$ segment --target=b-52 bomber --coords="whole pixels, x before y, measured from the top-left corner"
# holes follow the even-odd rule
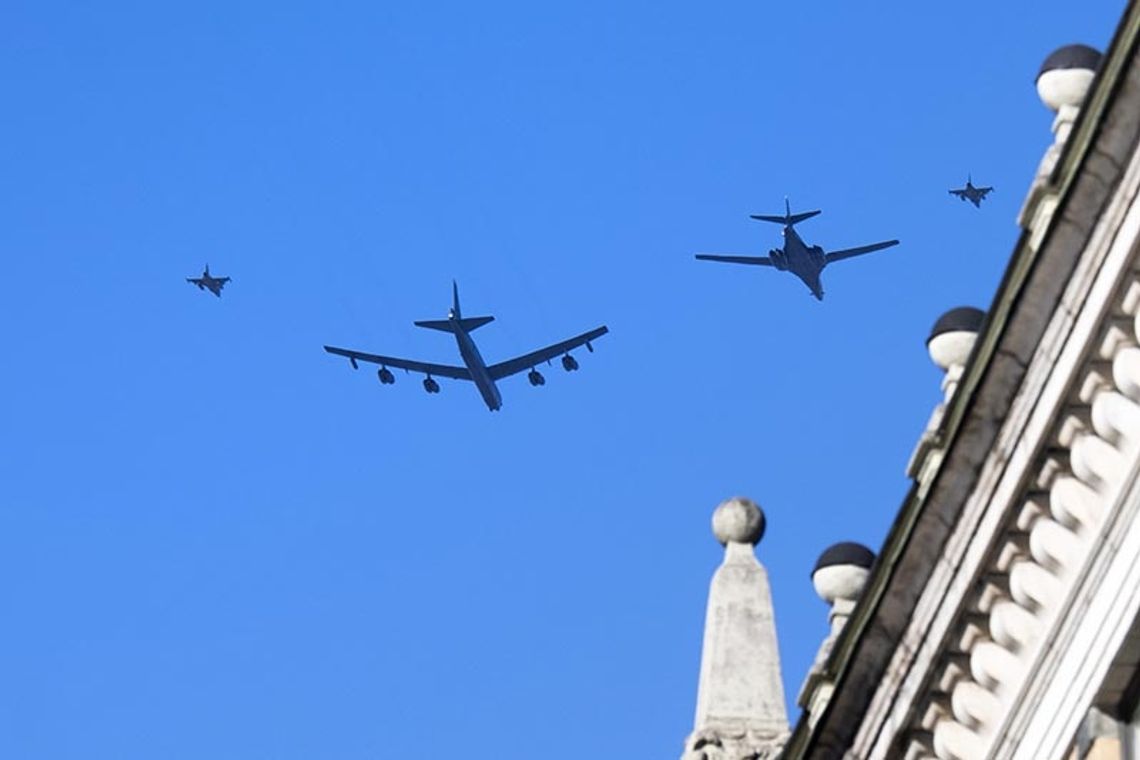
[[[216,296],[220,298],[223,287],[230,281],[231,277],[214,277],[210,275],[208,263],[201,277],[199,278],[186,278],[187,282],[195,285],[201,290],[208,290]]]
[[[963,201],[970,201],[975,207],[980,208],[981,201],[985,199],[988,194],[993,191],[993,187],[977,187],[972,185],[972,179],[968,174],[968,180],[966,186],[962,188],[948,190],[950,194],[958,196]]]
[[[396,381],[390,367],[424,374],[423,387],[430,394],[439,393],[440,387],[433,376],[473,381],[490,411],[500,410],[502,402],[496,381],[527,370],[527,376],[532,387],[546,384],[544,377],[535,366],[561,356],[562,367],[568,372],[578,370],[578,361],[568,352],[583,345],[593,353],[592,342],[608,332],[608,328],[603,326],[569,339],[509,360],[488,366],[484,361],[470,335],[476,329],[494,320],[494,316],[463,317],[460,308],[457,285],[453,282],[453,303],[446,320],[429,320],[413,322],[417,326],[452,333],[455,338],[464,366],[443,365],[402,359],[324,345],[326,352],[348,358],[353,368],[357,370],[359,360],[380,365],[377,375],[382,385],[390,385]]]
[[[759,257],[751,256],[708,254],[697,254],[696,259],[729,263],[770,266],[782,271],[789,271],[800,279],[810,290],[817,300],[822,300],[824,293],[821,282],[821,272],[827,265],[837,261],[895,246],[900,241],[891,240],[858,247],[826,252],[818,245],[809,246],[803,241],[795,230],[793,225],[822,213],[818,210],[793,214],[790,210],[790,205],[786,199],[786,212],[784,216],[772,215],[750,215],[752,219],[782,224],[784,244],[782,248],[771,249],[768,256]]]

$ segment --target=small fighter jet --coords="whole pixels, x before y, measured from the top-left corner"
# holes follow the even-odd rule
[[[187,282],[195,285],[201,290],[208,290],[220,298],[223,287],[230,281],[231,277],[214,277],[210,275],[208,264],[207,264],[201,277],[199,278],[186,278]]]
[[[784,247],[770,250],[769,255],[764,257],[710,254],[697,254],[696,259],[731,263],[770,266],[782,271],[789,271],[807,285],[813,296],[822,301],[824,293],[820,277],[822,270],[830,263],[898,245],[899,240],[891,240],[858,247],[827,252],[818,245],[809,246],[803,241],[795,230],[793,225],[822,213],[818,210],[793,214],[786,198],[786,212],[784,216],[772,215],[751,215],[751,219],[783,224]]]
[[[975,207],[980,208],[981,201],[985,199],[988,194],[993,191],[993,187],[979,187],[973,186],[971,177],[968,174],[968,180],[966,186],[962,188],[948,190],[950,194],[958,196],[963,201],[970,201]]]
[[[353,369],[358,369],[358,360],[380,365],[378,377],[381,384],[390,385],[396,381],[389,367],[425,374],[423,386],[428,394],[440,393],[440,386],[433,376],[472,381],[490,410],[495,411],[501,408],[502,402],[496,381],[527,370],[528,380],[533,387],[545,385],[545,377],[536,369],[536,365],[561,357],[561,366],[568,372],[579,369],[578,361],[568,352],[583,345],[593,352],[592,342],[608,332],[607,327],[601,326],[583,334],[524,355],[495,364],[486,365],[470,335],[474,330],[494,320],[493,316],[463,317],[460,309],[457,285],[453,282],[453,303],[446,320],[430,320],[413,322],[417,326],[454,334],[464,366],[441,365],[378,355],[324,345],[326,352],[348,358]]]

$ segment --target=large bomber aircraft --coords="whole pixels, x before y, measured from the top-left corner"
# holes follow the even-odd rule
[[[415,321],[416,326],[452,333],[455,338],[464,366],[443,365],[402,359],[324,345],[326,352],[348,358],[353,368],[358,369],[358,360],[380,365],[378,376],[381,383],[388,386],[396,381],[389,367],[425,374],[423,385],[428,394],[439,393],[440,387],[433,376],[473,381],[489,409],[493,411],[500,409],[503,402],[495,381],[528,370],[528,380],[532,386],[545,385],[545,379],[535,366],[561,356],[562,367],[568,372],[579,369],[578,361],[568,352],[582,345],[592,352],[592,341],[607,333],[609,328],[602,326],[575,337],[509,360],[487,366],[469,333],[492,321],[495,317],[485,316],[464,318],[461,314],[457,286],[453,281],[453,303],[446,320]]]
[[[899,241],[893,240],[852,248],[826,252],[819,245],[809,246],[802,240],[794,229],[794,225],[819,214],[819,210],[793,214],[786,198],[786,212],[784,216],[772,215],[751,215],[751,219],[783,224],[784,247],[770,250],[768,257],[709,254],[697,254],[696,259],[741,264],[770,266],[782,271],[789,271],[803,281],[818,300],[822,300],[824,295],[820,277],[822,270],[830,263],[897,245]]]

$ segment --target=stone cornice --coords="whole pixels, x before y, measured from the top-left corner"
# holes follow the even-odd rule
[[[1080,617],[1068,613],[1091,563],[1109,558],[1097,549],[1121,505],[1119,494],[1129,485],[1139,450],[1132,439],[1140,430],[1140,352],[1134,320],[1140,308],[1140,280],[1136,280],[1134,244],[1140,234],[1140,208],[1135,205],[1140,182],[1140,157],[1136,157],[1095,230],[1027,372],[1025,382],[943,554],[950,568],[943,583],[930,585],[891,667],[900,667],[909,642],[914,644],[906,676],[863,724],[851,750],[857,757],[971,758],[1008,756],[1018,742],[1009,743],[1010,727],[1040,714],[1036,699],[1026,696],[1046,685],[1053,670],[1043,664],[1059,652],[1059,632]],[[1053,718],[1053,727],[1081,718],[1082,709]],[[1061,739],[1072,738],[1075,722]],[[1048,747],[1058,756],[1065,746]]]
[[[821,715],[801,718],[783,757],[932,757],[975,757],[1005,735],[986,710],[1011,707],[1027,681],[1016,660],[1035,657],[1041,634],[1056,620],[1050,594],[1066,596],[1076,576],[1054,583],[1075,535],[1083,540],[1097,531],[1074,521],[1082,506],[1105,501],[1109,480],[1096,468],[1113,459],[1112,424],[1140,400],[1124,392],[1117,379],[1096,387],[1090,369],[1110,370],[1116,354],[1072,358],[1062,367],[1060,356],[1109,341],[1121,352],[1137,340],[1120,327],[1128,295],[1124,265],[1110,292],[1094,295],[1093,286],[1107,287],[1101,269],[1116,226],[1105,204],[1117,189],[1112,208],[1122,214],[1132,202],[1127,188],[1117,188],[1134,147],[1137,128],[1128,115],[1140,98],[1132,91],[1138,9],[1132,3],[1066,147],[1035,187],[1026,210],[1030,228],[1023,234],[958,391],[946,410],[936,449],[910,494],[881,554],[879,566],[824,671],[836,690]],[[1077,315],[1102,313],[1082,343],[1075,329]]]

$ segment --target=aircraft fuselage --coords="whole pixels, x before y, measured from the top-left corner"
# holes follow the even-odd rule
[[[494,381],[489,374],[487,367],[475,343],[470,335],[460,324],[458,319],[452,314],[449,318],[461,357],[484,401],[491,411],[495,411],[501,408],[501,395]]]
[[[782,249],[773,249],[769,255],[776,269],[788,271],[794,274],[806,285],[818,300],[822,300],[823,292],[820,274],[828,262],[821,246],[809,246],[800,237],[792,225],[785,225],[783,229],[784,245]]]
[[[201,278],[188,278],[188,282],[194,284],[201,290],[208,290],[216,296],[221,296],[222,288],[227,281],[227,278],[215,278],[206,273]]]
[[[986,193],[968,183],[963,192],[963,200],[967,200],[977,207],[980,207],[980,203],[984,198]]]

